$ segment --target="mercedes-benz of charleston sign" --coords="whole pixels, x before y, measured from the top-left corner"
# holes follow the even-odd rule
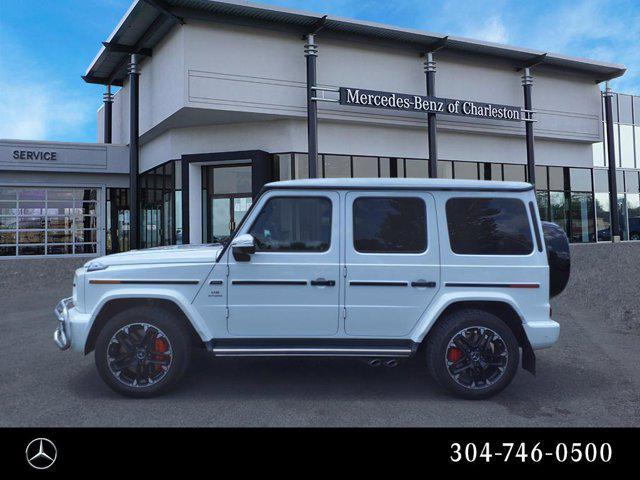
[[[379,108],[453,115],[511,121],[523,121],[522,107],[518,107],[455,99],[441,98],[407,94],[377,91],[354,88],[340,87],[340,104],[360,107]]]

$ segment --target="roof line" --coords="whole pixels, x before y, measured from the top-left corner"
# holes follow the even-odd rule
[[[379,38],[387,42],[412,45],[418,50],[427,51],[447,39],[446,47],[453,50],[476,53],[482,56],[510,58],[516,68],[531,61],[542,57],[546,66],[575,71],[588,75],[598,82],[618,77],[626,72],[624,65],[550,53],[524,48],[472,39],[464,37],[448,36],[422,30],[400,27],[374,22],[329,16],[321,16],[317,13],[255,3],[247,1],[207,0],[205,5],[202,0],[135,0],[129,8],[109,37],[107,42],[112,43],[113,39],[126,33],[136,32],[131,28],[140,18],[140,13],[152,8],[161,14],[165,22],[158,24],[153,28],[160,29],[166,28],[178,19],[194,17],[206,20],[202,15],[198,16],[196,12],[203,12],[209,15],[217,16],[218,21],[233,17],[250,19],[257,22],[287,25],[296,30],[313,28],[322,17],[322,29],[334,32],[344,32],[358,36]],[[110,80],[118,73],[119,66],[106,67],[99,76],[94,73],[110,53],[102,46],[86,71],[87,78]],[[136,40],[136,45],[141,43],[141,37]],[[145,24],[139,25],[138,29],[144,28]],[[154,38],[150,43],[158,40]]]

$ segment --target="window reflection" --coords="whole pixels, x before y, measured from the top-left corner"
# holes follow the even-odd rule
[[[629,231],[629,240],[640,240],[640,194],[628,194],[627,197],[628,221]]]
[[[620,147],[620,159],[621,157],[620,165],[624,168],[635,168],[634,151],[634,127],[630,125],[620,125],[619,143]]]
[[[621,240],[628,240],[627,217],[626,204],[627,206],[625,195],[621,194],[618,194],[618,207],[619,227],[621,234]]]
[[[591,193],[572,193],[571,196],[570,241],[577,243],[587,243],[595,240],[593,210],[593,198]]]
[[[563,192],[550,192],[550,220],[558,225],[568,234],[567,218],[568,204],[565,193]]]
[[[597,240],[600,241],[611,241],[611,220],[610,199],[608,193],[595,193],[595,210],[596,218]]]

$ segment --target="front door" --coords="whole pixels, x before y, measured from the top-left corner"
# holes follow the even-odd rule
[[[347,274],[345,284],[345,331],[349,336],[401,337],[408,336],[439,288],[440,267],[436,217],[434,199],[429,193],[373,192],[349,192],[346,197],[346,226],[345,265]]]
[[[339,211],[339,196],[336,192],[316,193],[307,191],[275,192],[264,194],[248,220],[237,234],[249,233],[255,237],[256,251],[247,262],[235,260],[231,248],[227,253],[228,269],[228,329],[230,334],[248,337],[267,337],[272,336],[293,338],[336,335],[339,327],[339,274],[340,270]]]
[[[235,230],[252,204],[252,197],[242,193],[238,195],[215,195],[210,198],[210,207],[209,230],[210,232],[209,241],[213,242],[220,241],[226,241]]]

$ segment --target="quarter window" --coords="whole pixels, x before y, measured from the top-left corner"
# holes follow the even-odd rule
[[[360,197],[353,202],[353,217],[354,247],[358,252],[367,253],[421,253],[425,251],[427,246],[426,227],[426,207],[423,199],[410,197]]]
[[[501,198],[452,198],[447,201],[446,206],[447,219],[451,248],[454,253],[476,255],[523,255],[530,254],[533,249],[533,244],[528,216],[523,202],[517,199]]]
[[[330,199],[323,197],[276,197],[267,201],[252,226],[249,233],[255,237],[256,251],[279,252],[324,252],[330,248],[332,207]]]

